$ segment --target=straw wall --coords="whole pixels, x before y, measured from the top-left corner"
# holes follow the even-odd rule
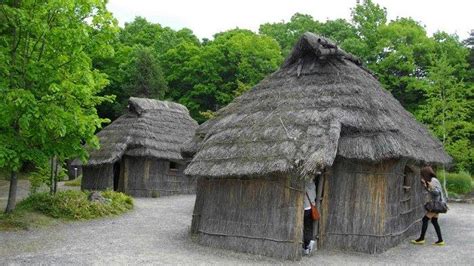
[[[121,167],[121,178],[125,185],[123,189],[129,195],[140,197],[154,197],[178,194],[190,194],[195,193],[195,187],[196,183],[194,178],[188,177],[183,174],[185,164],[182,162],[177,163],[177,169],[175,170],[170,169],[170,162],[167,160],[162,160],[153,158],[124,156]]]
[[[104,190],[108,188],[113,189],[113,164],[102,164],[104,165],[92,166],[88,166],[86,165],[82,166],[83,170],[83,175],[81,183],[81,190]]]
[[[417,225],[423,214],[423,206],[421,186],[415,172],[410,173],[411,177],[410,188],[403,189],[406,160],[388,160],[378,164],[344,159],[338,157],[331,171],[326,174],[322,207],[322,216],[321,249],[334,249],[351,250],[370,253],[380,253],[398,244],[419,229]]]
[[[216,179],[200,178],[197,187],[197,195],[191,231],[196,236],[199,243],[209,246],[293,260],[299,259],[301,255],[303,216],[303,181],[281,176],[275,176],[267,178],[241,179],[234,178],[224,179]]]

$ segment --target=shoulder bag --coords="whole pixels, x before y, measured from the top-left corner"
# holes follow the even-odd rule
[[[313,221],[316,221],[320,219],[320,214],[316,207],[312,202],[309,197],[308,193],[306,193],[306,195],[308,199],[309,203],[311,207],[311,216]]]

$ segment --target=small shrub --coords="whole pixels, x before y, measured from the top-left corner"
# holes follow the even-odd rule
[[[112,191],[106,191],[101,193],[108,201],[104,203],[98,202],[92,202],[88,200],[89,193],[80,191],[69,190],[59,192],[53,195],[46,193],[35,193],[19,203],[17,208],[21,210],[33,210],[55,218],[60,218],[73,220],[90,219],[111,215],[115,215],[123,213],[133,208],[133,200],[125,194]]]
[[[444,177],[445,175],[446,177],[446,187],[448,191],[449,192],[457,194],[466,194],[471,192],[473,187],[472,186],[472,180],[470,174],[466,172],[454,173],[450,173],[442,171],[440,171],[437,175],[441,183],[443,183]]]

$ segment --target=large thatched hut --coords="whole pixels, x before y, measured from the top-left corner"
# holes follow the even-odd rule
[[[404,108],[361,64],[358,59],[338,48],[328,40],[306,32],[298,42],[280,69],[217,113],[215,118],[199,126],[194,141],[185,145],[183,153],[195,155],[184,173],[198,178],[196,199],[191,230],[200,244],[290,259],[299,259],[301,255],[303,216],[304,180],[317,175],[317,201],[322,215],[315,234],[319,249],[339,249],[374,253],[381,252],[396,245],[414,232],[423,213],[422,192],[419,180],[419,165],[426,163],[444,164],[450,161],[440,142]]]
[[[187,108],[180,104],[164,101],[131,97],[129,101],[129,111],[117,119],[98,133],[100,144],[100,149],[91,151],[89,160],[83,167],[82,189],[99,190],[108,188],[123,192],[133,196],[145,197],[196,192],[194,178],[186,177],[183,173],[187,163],[180,154],[181,145],[192,138],[198,125],[190,116]]]

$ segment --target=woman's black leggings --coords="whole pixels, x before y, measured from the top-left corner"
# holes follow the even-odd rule
[[[311,210],[305,210],[304,213],[304,219],[303,242],[303,248],[306,249],[313,238],[313,222],[311,214]]]
[[[434,217],[430,219],[432,220],[431,221],[434,227],[438,238],[438,242],[439,242],[443,241],[440,227],[438,223],[438,218]]]
[[[438,242],[439,242],[443,241],[440,227],[438,223],[438,218],[434,217],[430,219],[432,220],[431,221],[434,227],[438,238]],[[422,229],[421,234],[418,240],[424,240],[425,234],[427,230],[428,225],[428,221],[430,220],[427,216],[424,216],[422,220]]]

